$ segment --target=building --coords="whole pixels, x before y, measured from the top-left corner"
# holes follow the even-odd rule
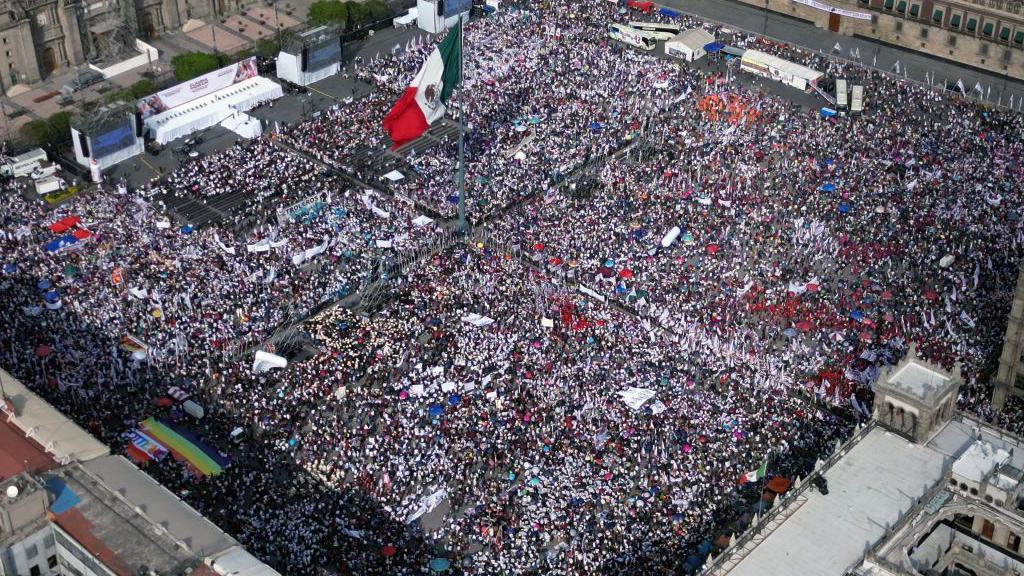
[[[276,572],[245,551],[237,542],[121,456],[110,454],[108,449],[0,369],[8,401],[3,403],[0,425],[0,576],[49,576],[58,574],[80,576],[129,576],[137,574],[157,574],[161,576],[235,574],[239,576],[276,576]]]
[[[1024,366],[1022,366],[1022,357],[1024,357],[1024,267],[1019,272],[1018,279],[1005,333],[1003,348],[1000,356],[998,370],[996,374],[992,402],[993,407],[999,409],[1003,408],[1008,396],[1024,397]]]
[[[6,90],[16,84],[31,84],[46,78],[57,72],[91,62],[115,59],[126,54],[134,55],[135,37],[149,38],[180,28],[194,11],[197,18],[210,14],[211,3],[188,0],[0,0],[0,88]]]
[[[827,480],[828,494],[814,489],[809,481],[796,480],[794,487],[744,533],[735,535],[731,545],[706,565],[704,574],[739,576],[814,575],[887,576],[958,574],[982,576],[1024,574],[1024,502],[1024,440],[952,410],[960,383],[958,371],[947,372],[918,358],[912,348],[903,362],[884,371],[877,384],[874,419],[815,468],[814,474]]]
[[[820,28],[850,36],[859,36],[918,51],[958,63],[1017,78],[1024,77],[1024,2],[1018,0],[737,0],[746,4],[810,22]],[[870,54],[861,56],[870,60]]]

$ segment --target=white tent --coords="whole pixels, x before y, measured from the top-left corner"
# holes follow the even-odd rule
[[[163,144],[220,123],[240,112],[248,111],[260,104],[283,96],[283,91],[280,85],[266,78],[259,76],[231,85],[221,90],[147,118],[144,122],[146,127],[157,142]]]
[[[680,58],[690,62],[697,60],[705,55],[704,47],[708,44],[714,42],[714,37],[708,32],[702,28],[691,28],[683,31],[665,43],[665,54]]]
[[[817,80],[824,74],[818,71],[809,68],[757,50],[746,50],[743,55],[741,61],[741,69],[746,71],[773,79],[801,90],[806,90],[808,85],[816,85]]]

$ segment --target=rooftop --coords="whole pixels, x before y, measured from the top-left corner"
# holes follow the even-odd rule
[[[753,547],[728,573],[732,576],[790,576],[794,574],[830,576],[843,573],[860,559],[868,547],[882,537],[890,526],[941,478],[948,458],[937,451],[913,443],[876,426],[842,458],[824,474],[829,486],[829,495],[810,490],[788,505],[796,509],[762,541],[753,541],[746,546]]]
[[[917,397],[924,397],[930,389],[938,393],[950,380],[949,376],[933,369],[923,363],[911,359],[910,361],[896,368],[888,379],[891,384],[912,394]]]
[[[956,461],[953,466],[953,473],[958,476],[971,481],[980,483],[1000,465],[1009,459],[1009,452],[1003,449],[998,449],[985,442],[975,441]]]

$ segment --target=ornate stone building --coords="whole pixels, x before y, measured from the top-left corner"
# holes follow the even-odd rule
[[[0,86],[5,90],[18,83],[31,84],[62,70],[93,61],[118,58],[121,52],[133,50],[135,38],[151,38],[171,30],[179,29],[187,20],[194,4],[199,8],[192,17],[202,17],[210,13],[212,5],[208,2],[188,0],[0,0]]]
[[[813,23],[818,27],[849,36],[859,36],[918,51],[940,58],[1017,78],[1024,77],[1024,1],[1020,0],[738,0],[747,4]],[[862,61],[871,63],[871,54],[861,54]]]
[[[1016,288],[1010,311],[997,373],[992,401],[993,406],[1002,409],[1009,395],[1020,397],[1024,396],[1024,333],[1024,267],[1019,274]]]

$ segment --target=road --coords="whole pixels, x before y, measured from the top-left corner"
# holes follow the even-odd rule
[[[889,72],[899,60],[901,73],[905,69],[907,78],[924,83],[926,74],[933,75],[937,84],[946,80],[954,83],[961,78],[969,92],[978,82],[987,92],[990,86],[990,102],[998,103],[1002,91],[1002,102],[1006,104],[1013,93],[1015,107],[1024,106],[1024,81],[961,66],[951,61],[938,59],[922,53],[898,48],[864,39],[839,35],[817,28],[812,24],[769,11],[766,26],[764,10],[729,0],[661,0],[661,4],[676,10],[757,34],[765,30],[764,36],[831,55],[836,42],[842,47],[842,58],[851,59],[851,51],[859,51],[862,62],[870,66],[874,61],[877,69]]]

